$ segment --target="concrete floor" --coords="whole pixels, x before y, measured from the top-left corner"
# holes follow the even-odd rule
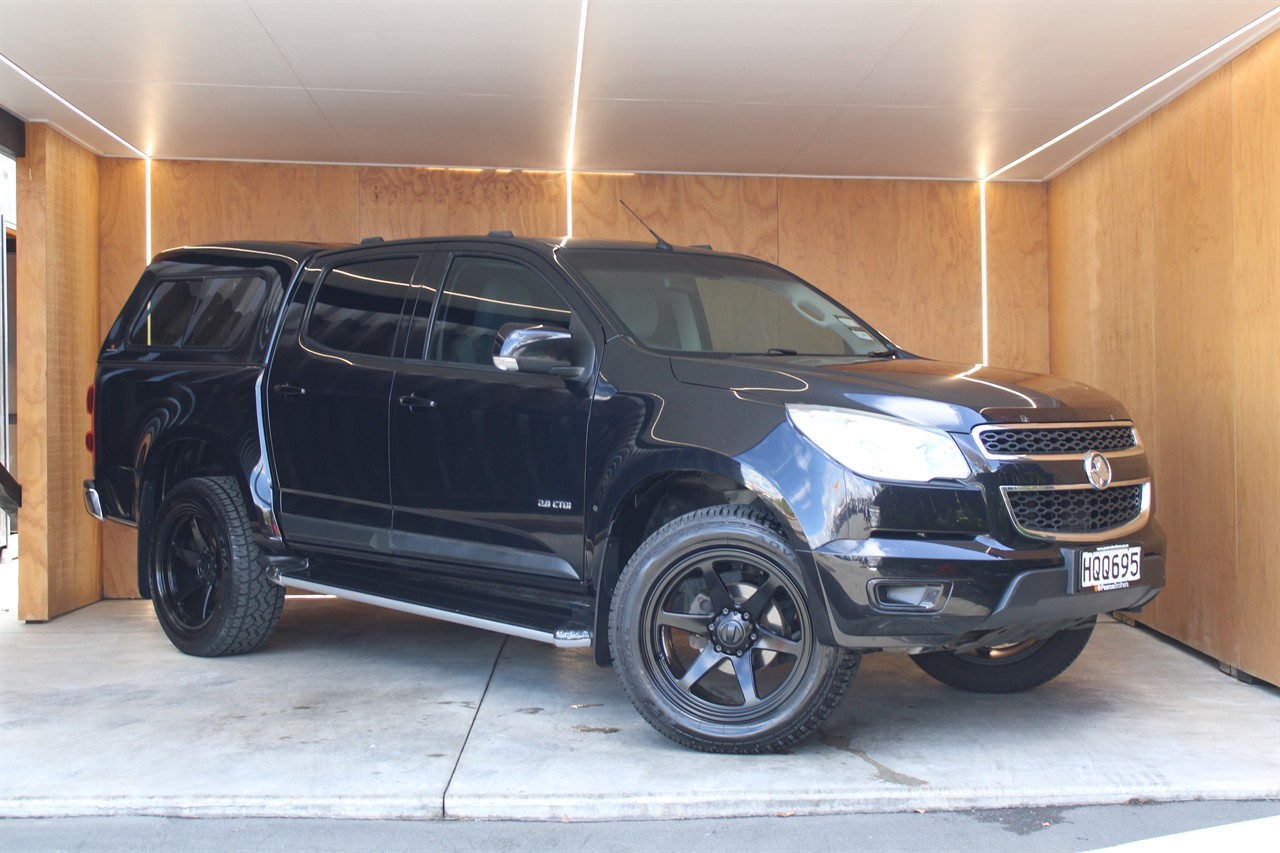
[[[611,671],[596,668],[585,651],[569,651],[332,599],[289,598],[279,630],[263,650],[247,656],[209,660],[184,656],[167,643],[146,602],[103,602],[44,625],[19,624],[9,599],[0,612],[0,817],[144,815],[202,817],[431,818],[598,820],[828,814],[1280,797],[1280,691],[1267,685],[1245,685],[1218,672],[1214,664],[1143,631],[1109,620],[1099,626],[1081,659],[1058,680],[1029,694],[1007,697],[967,695],[933,682],[902,656],[870,655],[848,696],[814,739],[787,754],[759,757],[705,755],[681,748],[657,734],[632,710]]]

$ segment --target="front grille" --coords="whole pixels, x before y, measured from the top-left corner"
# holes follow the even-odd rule
[[[1005,489],[1004,494],[1014,521],[1023,530],[1034,535],[1058,536],[1101,532],[1120,527],[1139,518],[1145,507],[1145,484],[1135,484],[1096,490],[1090,487],[1066,489]]]
[[[1130,424],[1119,425],[1028,427],[983,427],[979,433],[979,439],[987,454],[994,456],[1029,456],[1082,455],[1091,450],[1110,452],[1132,449],[1137,446],[1135,431]]]

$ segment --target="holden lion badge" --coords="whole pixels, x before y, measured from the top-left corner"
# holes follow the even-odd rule
[[[1098,490],[1106,489],[1112,481],[1112,470],[1109,462],[1103,454],[1095,450],[1090,450],[1085,454],[1083,462],[1086,475],[1091,485]]]

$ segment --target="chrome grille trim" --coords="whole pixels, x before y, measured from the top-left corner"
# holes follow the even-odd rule
[[[1105,490],[1098,490],[1089,484],[1022,486],[999,486],[1006,511],[1016,529],[1025,536],[1048,541],[1095,542],[1123,537],[1140,529],[1147,524],[1151,514],[1151,480],[1147,478],[1113,483]],[[1012,493],[1033,492],[1089,491],[1102,495],[1112,489],[1140,485],[1140,502],[1137,516],[1119,525],[1105,529],[1080,532],[1043,531],[1026,527],[1018,518],[1010,497]]]
[[[1136,429],[1131,421],[1107,421],[1103,422],[1073,422],[1006,424],[984,424],[974,427],[971,432],[978,449],[986,458],[994,460],[1064,460],[1083,459],[1088,450],[1097,450],[1110,459],[1143,454],[1144,448]],[[1100,446],[1091,446],[1087,439],[1078,440],[1079,448],[1066,452],[1019,452],[1021,448],[1006,453],[990,449],[987,443],[996,441],[995,433],[1014,435],[1021,431],[1035,431],[1068,433],[1072,431],[1097,432]],[[1129,431],[1131,445],[1106,449],[1105,432]]]

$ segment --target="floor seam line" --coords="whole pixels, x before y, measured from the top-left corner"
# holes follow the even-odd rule
[[[496,672],[497,667],[509,637],[504,634],[497,651],[487,680],[475,709],[472,720],[469,726],[448,779],[443,790],[441,800],[441,818],[448,818],[448,813],[446,805],[449,791],[468,744],[485,699],[486,698]]]

